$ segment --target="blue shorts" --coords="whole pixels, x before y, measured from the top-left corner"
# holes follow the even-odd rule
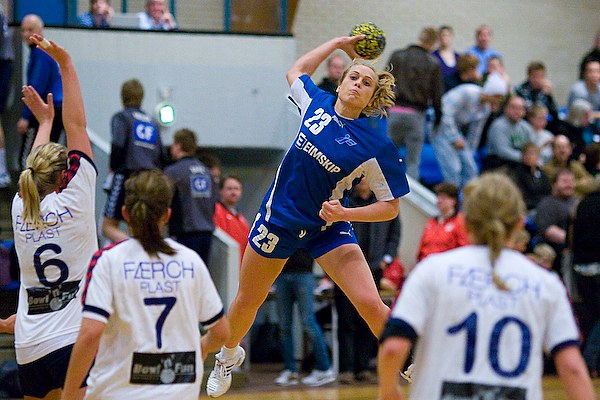
[[[337,222],[328,227],[316,228],[298,229],[294,230],[280,227],[264,220],[264,213],[259,212],[256,217],[251,229],[248,240],[251,247],[260,255],[267,258],[288,259],[298,248],[305,248],[311,255],[315,259],[344,244],[358,244],[352,226],[349,222]]]
[[[43,357],[28,364],[18,365],[19,378],[22,391],[25,396],[44,398],[50,391],[64,387],[65,379],[70,357],[74,345],[69,345],[50,353]],[[87,386],[84,379],[81,387]]]

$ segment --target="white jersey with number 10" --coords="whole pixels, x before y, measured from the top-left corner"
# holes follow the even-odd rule
[[[416,334],[417,342],[411,399],[505,398],[531,400],[542,398],[541,378],[543,370],[543,351],[553,352],[578,342],[579,334],[564,286],[556,275],[536,265],[521,254],[504,248],[497,260],[495,270],[511,291],[501,291],[492,281],[491,268],[487,246],[466,246],[461,248],[430,256],[421,262],[409,276],[386,328],[386,335],[409,337]]]

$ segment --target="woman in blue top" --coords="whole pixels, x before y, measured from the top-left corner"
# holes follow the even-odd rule
[[[358,57],[353,45],[365,35],[332,39],[299,58],[287,74],[293,100],[300,110],[302,121],[296,137],[278,169],[274,180],[264,199],[250,232],[248,245],[243,258],[238,292],[230,308],[231,336],[216,356],[216,364],[207,381],[207,394],[212,397],[218,397],[227,391],[231,383],[231,370],[242,363],[246,354],[238,344],[251,327],[258,309],[264,301],[273,282],[280,273],[287,258],[298,248],[305,248],[347,295],[374,333],[378,335],[382,330],[389,311],[380,298],[367,263],[358,245],[349,221],[371,222],[388,220],[398,217],[399,198],[409,192],[403,163],[394,144],[383,132],[373,129],[367,116],[386,116],[385,108],[394,105],[392,88],[394,80],[390,72],[376,71],[372,65],[356,59],[345,71],[337,89],[337,98],[317,87],[309,77],[335,49],[342,49],[352,58]],[[345,208],[346,194],[363,175],[379,201],[363,207]]]

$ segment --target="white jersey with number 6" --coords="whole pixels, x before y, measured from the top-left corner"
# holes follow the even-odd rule
[[[149,257],[137,239],[128,239],[97,252],[91,261],[83,296],[83,317],[93,319],[106,324],[95,361],[88,379],[87,399],[196,399],[199,393],[203,370],[198,322],[208,329],[224,315],[222,303],[207,268],[201,258],[192,250],[170,239],[166,239],[168,243],[177,253],[171,256],[161,253],[156,257]]]
[[[495,268],[499,276],[509,287],[511,291],[502,291],[493,284],[488,249],[484,246],[468,246],[439,254],[431,255],[420,263],[410,275],[393,310],[384,335],[418,338],[410,399],[506,398],[528,400],[542,399],[541,381],[544,351],[553,353],[563,347],[578,344],[579,334],[564,286],[557,276],[536,265],[521,254],[512,250],[504,249],[497,260]]]
[[[86,155],[78,151],[70,151],[69,156],[69,166],[64,181],[58,190],[45,196],[40,205],[40,214],[47,226],[39,231],[22,220],[23,201],[19,194],[15,195],[12,205],[12,221],[16,250],[19,260],[21,281],[15,333],[15,345],[18,364],[31,363],[51,352],[75,343],[81,322],[80,285],[85,276],[90,259],[98,247],[95,217],[95,188],[97,172],[93,163]]]

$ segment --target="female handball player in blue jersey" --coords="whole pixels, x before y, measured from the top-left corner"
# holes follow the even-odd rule
[[[427,257],[414,269],[404,286],[382,336],[378,364],[380,400],[399,400],[398,374],[406,360],[413,343],[418,340],[410,395],[410,399],[500,399],[533,400],[542,399],[543,350],[553,355],[559,377],[570,400],[590,400],[595,397],[590,379],[578,346],[579,334],[564,286],[556,276],[509,247],[516,232],[520,229],[525,208],[521,193],[508,177],[498,174],[485,174],[466,185],[463,208],[466,224],[474,244]]]
[[[67,148],[59,144],[50,142],[50,132],[54,115],[51,94],[46,105],[33,87],[23,87],[23,100],[41,123],[32,150],[26,161],[26,168],[19,177],[19,191],[12,202],[12,220],[15,244],[21,270],[21,281],[15,329],[15,346],[21,387],[26,398],[58,399],[63,386],[70,354],[81,324],[81,286],[91,256],[97,249],[97,240],[95,218],[95,190],[97,173],[92,158],[92,151],[86,128],[86,120],[79,83],[71,57],[64,49],[38,35],[31,38],[59,64],[63,88],[63,119],[67,141]],[[72,398],[83,398],[84,390],[81,381]]]
[[[172,190],[167,177],[158,170],[146,170],[133,175],[125,182],[125,195],[123,213],[132,237],[98,251],[90,263],[83,294],[83,318],[79,335],[73,349],[63,392],[63,399],[70,399],[93,363],[87,382],[86,399],[198,399],[202,379],[204,355],[219,349],[229,334],[229,326],[224,315],[223,305],[205,264],[197,253],[171,239],[164,239],[161,234],[171,215]],[[200,339],[199,322],[209,331]]]
[[[393,76],[388,72],[376,71],[372,65],[361,60],[354,61],[344,73],[337,89],[338,98],[320,89],[309,78],[320,64],[336,49],[344,50],[352,59],[358,58],[353,45],[365,35],[332,39],[299,58],[287,73],[287,80],[291,87],[291,97],[300,110],[302,121],[295,139],[278,168],[274,181],[266,194],[252,227],[241,267],[239,288],[228,314],[231,325],[231,336],[216,356],[215,366],[207,381],[207,394],[212,397],[218,397],[227,391],[231,383],[231,370],[243,362],[245,354],[239,343],[253,323],[257,310],[264,301],[273,282],[280,273],[287,258],[298,248],[305,248],[348,296],[375,335],[381,334],[390,309],[381,300],[367,263],[356,241],[350,221],[368,222],[389,220],[398,216],[399,198],[409,192],[404,166],[395,146],[384,133],[372,128],[368,116],[386,116],[385,108],[393,105]],[[363,175],[379,201],[368,206],[353,208],[345,208],[345,195]]]

